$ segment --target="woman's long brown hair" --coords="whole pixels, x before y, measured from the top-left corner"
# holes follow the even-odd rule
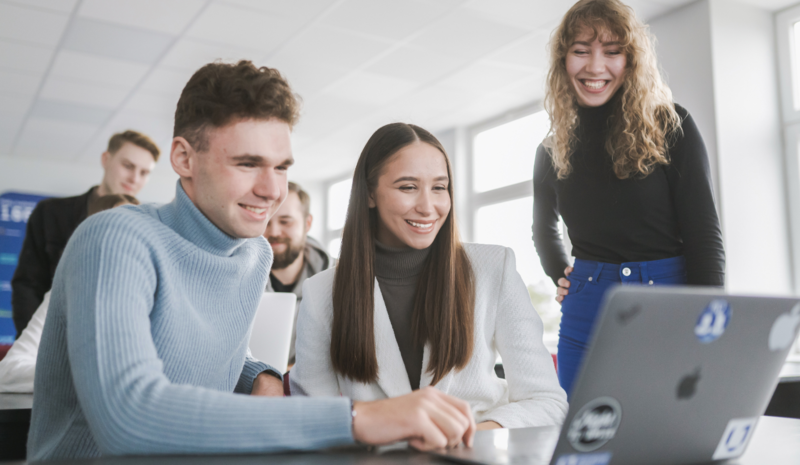
[[[472,268],[459,237],[454,216],[452,171],[449,160],[441,143],[429,132],[415,125],[400,123],[394,123],[382,127],[375,132],[364,147],[356,166],[343,234],[340,257],[336,269],[333,290],[333,318],[331,344],[331,356],[334,369],[339,373],[353,380],[367,383],[376,381],[379,373],[374,334],[375,239],[378,223],[377,211],[369,207],[368,200],[388,160],[403,147],[416,142],[427,143],[440,151],[445,159],[449,178],[448,189],[451,201],[451,208],[447,218],[431,246],[431,250],[417,284],[412,321],[412,327],[416,341],[430,344],[430,357],[427,369],[433,376],[432,385],[437,384],[450,370],[463,368],[471,358],[473,343],[475,286]]]

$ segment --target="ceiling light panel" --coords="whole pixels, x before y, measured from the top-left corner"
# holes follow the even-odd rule
[[[0,39],[8,39],[52,47],[56,46],[67,24],[68,18],[67,14],[22,7],[9,4],[0,4]]]
[[[255,10],[268,14],[294,18],[309,19],[313,18],[320,14],[336,2],[336,0],[293,0],[289,1],[283,0],[222,0],[221,3],[225,3]]]
[[[207,2],[200,0],[83,0],[78,12],[78,16],[160,32],[172,35],[176,35],[186,27]]]
[[[169,51],[160,63],[166,67],[193,72],[204,65],[217,60],[231,63],[244,59],[256,62],[265,54],[257,49],[255,43],[251,48],[238,46],[210,44],[190,39],[180,38]]]
[[[51,10],[64,13],[70,13],[76,4],[78,0],[5,0],[6,3],[11,3],[29,7],[35,7],[35,8]]]
[[[276,54],[276,59],[296,59],[315,64],[348,67],[353,68],[363,64],[393,46],[392,42],[386,40],[369,38],[351,32],[337,30],[322,26],[315,26],[304,32],[298,37],[294,39]]]
[[[140,63],[151,64],[155,63],[173,41],[173,36],[167,34],[122,26],[86,18],[76,18],[70,25],[61,44],[63,49]]]
[[[54,77],[50,76],[44,84],[39,97],[42,99],[88,105],[90,106],[113,109],[120,105],[128,94],[128,90],[100,85],[99,84]]]
[[[10,70],[31,73],[37,75],[42,75],[46,70],[53,54],[53,49],[40,46],[19,44],[0,40],[0,56],[2,59],[0,62],[0,69]]]
[[[471,59],[476,59],[509,43],[528,33],[524,30],[481,18],[475,13],[460,9],[426,29],[422,34],[411,41],[412,45],[445,54]]]
[[[131,88],[140,81],[148,70],[149,66],[141,64],[70,51],[60,51],[57,56],[51,70],[51,76],[80,79],[90,82],[105,84],[119,88]]]
[[[324,24],[396,40],[404,39],[447,13],[457,5],[460,1],[424,1],[410,0],[401,2],[394,0],[348,0],[334,10],[322,20]]]
[[[249,9],[244,9],[223,4],[213,3],[199,16],[186,33],[187,37],[218,43],[259,50],[264,54],[270,53],[284,42],[304,24],[303,20],[259,13]]]

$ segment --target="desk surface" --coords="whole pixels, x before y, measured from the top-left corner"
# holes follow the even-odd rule
[[[411,463],[420,465],[454,463],[442,458],[405,449],[383,451],[378,453],[360,449],[342,450],[300,454],[220,456],[144,457],[133,457],[67,461],[54,463],[78,465],[165,465],[169,464],[184,465],[245,465],[269,463],[290,465],[309,464],[360,465]],[[738,460],[727,462],[731,465],[796,464],[800,461],[800,420],[771,417],[762,417],[745,455]],[[507,434],[509,448],[522,449],[529,453],[526,462],[535,465],[547,465],[559,431],[557,427],[518,429],[504,432],[499,430],[478,432],[476,436],[476,448],[493,446],[498,435]],[[25,462],[15,462],[20,465]]]

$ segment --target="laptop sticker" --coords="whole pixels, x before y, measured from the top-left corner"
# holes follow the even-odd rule
[[[780,315],[774,322],[769,335],[769,349],[772,351],[779,351],[787,348],[794,342],[797,327],[800,322],[800,303],[798,303],[791,311]]]
[[[734,419],[730,420],[718,445],[712,457],[712,460],[718,460],[731,458],[740,456],[744,451],[749,441],[753,434],[757,421],[757,417],[749,418]]]
[[[567,438],[575,450],[582,452],[590,452],[601,447],[614,437],[621,420],[622,411],[620,403],[611,397],[601,397],[593,400],[583,406],[573,418],[567,433]]]
[[[561,455],[558,459],[555,465],[609,465],[612,453],[606,451],[607,452]]]
[[[727,301],[720,299],[715,299],[708,304],[698,319],[694,331],[696,336],[700,342],[706,344],[714,341],[722,335],[727,327],[731,318],[731,309]]]

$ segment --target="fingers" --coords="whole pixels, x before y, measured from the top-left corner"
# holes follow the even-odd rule
[[[462,415],[462,418],[466,420],[466,429],[459,439],[459,442],[463,441],[468,447],[472,447],[472,443],[477,426],[468,402],[444,394],[440,394],[446,402],[448,402],[456,411]]]
[[[574,269],[572,266],[569,266],[565,268],[565,276],[567,276],[567,277],[571,274]]]
[[[571,284],[570,281],[565,278],[559,278],[557,282],[559,288],[563,288],[567,289],[569,288]]]
[[[418,435],[409,439],[409,445],[421,451],[426,451],[448,447],[448,439],[442,431],[427,415],[423,415],[417,427]]]
[[[559,295],[558,294],[555,298],[555,299],[558,303],[562,303],[564,298],[563,296]]]

